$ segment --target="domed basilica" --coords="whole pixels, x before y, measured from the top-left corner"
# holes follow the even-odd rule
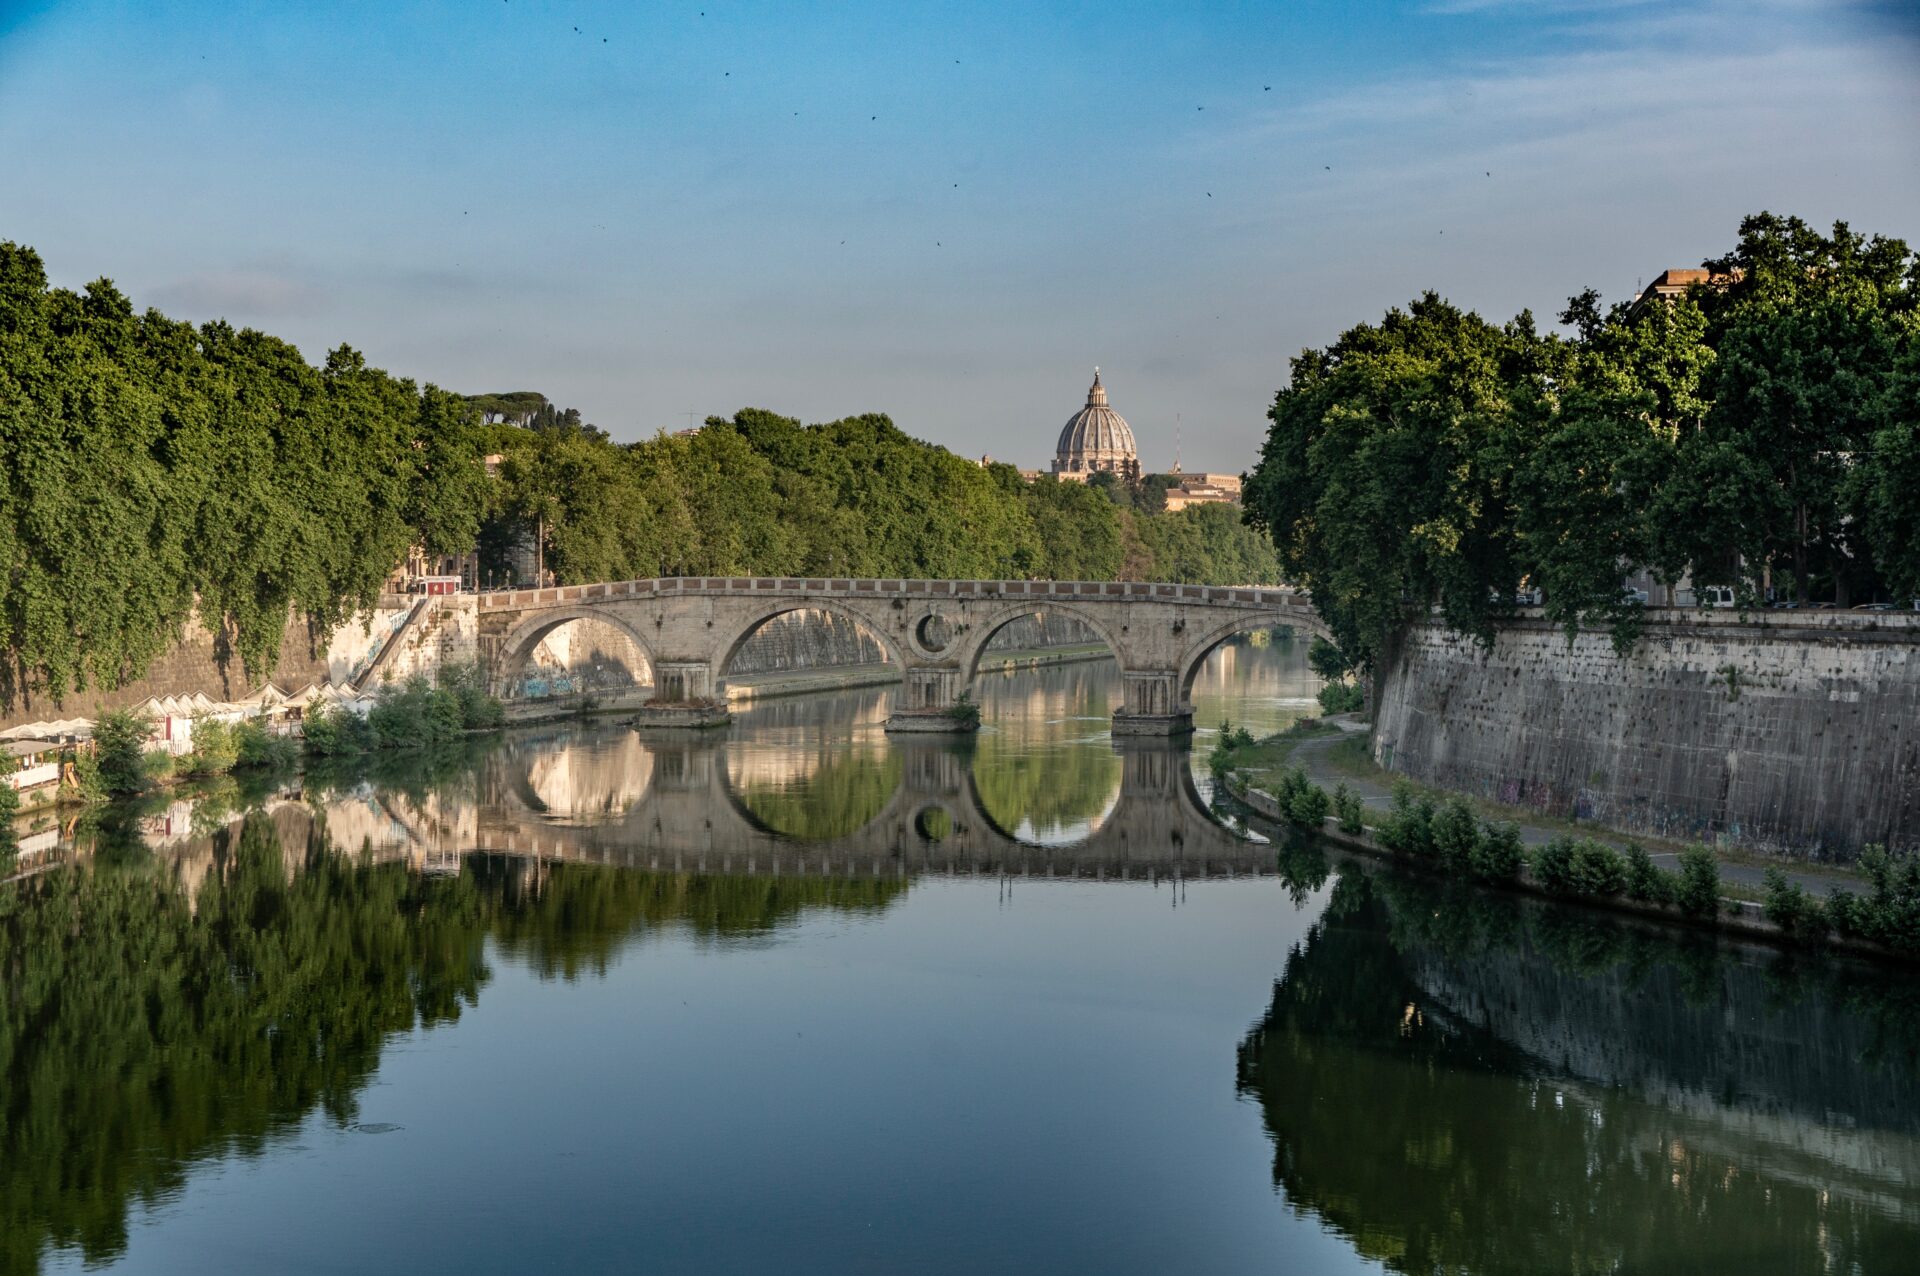
[[[1140,477],[1140,469],[1134,436],[1126,420],[1109,406],[1106,392],[1097,368],[1084,407],[1066,422],[1059,436],[1052,471],[1061,480],[1084,481],[1095,473],[1109,472],[1131,483]]]

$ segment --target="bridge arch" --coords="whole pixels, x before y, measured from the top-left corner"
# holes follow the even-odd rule
[[[1025,617],[1048,613],[1070,617],[1082,624],[1098,636],[1123,672],[1127,666],[1124,650],[1110,624],[1091,614],[1089,609],[1045,599],[1011,603],[992,612],[982,621],[971,624],[958,643],[955,658],[961,677],[963,689],[971,687],[977,674],[979,663],[994,635],[1010,624]]]
[[[904,670],[906,663],[901,647],[882,620],[868,613],[865,608],[850,606],[837,599],[773,602],[750,612],[718,649],[712,664],[712,676],[717,684],[728,677],[733,661],[743,646],[766,625],[782,616],[807,612],[823,612],[851,622],[873,637],[881,647],[888,663],[898,670]]]
[[[564,605],[527,614],[500,641],[492,675],[494,694],[504,699],[518,680],[534,650],[550,633],[571,622],[588,621],[604,625],[619,632],[629,639],[646,662],[651,676],[656,667],[656,653],[642,633],[613,608],[590,605]]]
[[[1314,636],[1331,638],[1330,631],[1315,613],[1308,609],[1261,613],[1243,612],[1203,630],[1199,638],[1188,644],[1177,667],[1179,701],[1190,705],[1193,686],[1206,659],[1221,645],[1240,634],[1263,628],[1285,627]]]

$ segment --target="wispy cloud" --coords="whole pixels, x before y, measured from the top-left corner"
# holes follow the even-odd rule
[[[232,318],[242,320],[280,318],[310,314],[326,302],[324,291],[287,273],[277,271],[236,269],[199,272],[154,288],[151,301],[161,309],[196,318]]]

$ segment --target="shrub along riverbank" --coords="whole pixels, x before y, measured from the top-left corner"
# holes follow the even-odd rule
[[[438,687],[419,677],[382,689],[365,716],[341,706],[315,708],[303,722],[303,739],[273,734],[256,721],[195,720],[190,751],[179,756],[151,747],[152,719],[128,710],[105,712],[95,725],[93,754],[78,753],[72,759],[78,784],[77,799],[89,801],[141,793],[174,780],[213,777],[239,770],[291,768],[305,755],[325,757],[436,747],[471,732],[495,730],[504,723],[504,706],[486,692],[472,671],[449,671]]]
[[[1270,772],[1266,789],[1252,787],[1243,770],[1255,751],[1272,747],[1226,725],[1209,761],[1222,789],[1260,814],[1357,849],[1427,867],[1448,877],[1660,916],[1696,925],[1729,927],[1799,945],[1829,943],[1920,961],[1920,857],[1894,855],[1870,846],[1859,860],[1869,888],[1859,895],[1835,889],[1823,901],[1789,880],[1780,867],[1767,869],[1765,899],[1756,916],[1745,903],[1723,897],[1718,860],[1710,848],[1698,844],[1681,851],[1677,872],[1658,867],[1643,848],[1630,842],[1623,850],[1591,838],[1563,835],[1528,851],[1516,823],[1482,820],[1464,798],[1435,799],[1403,781],[1395,784],[1391,808],[1369,828],[1360,799],[1343,783],[1330,795],[1296,766]]]

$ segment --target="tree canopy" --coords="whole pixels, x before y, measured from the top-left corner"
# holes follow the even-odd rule
[[[1046,476],[1030,484],[1010,465],[981,465],[909,436],[880,414],[809,425],[759,409],[627,446],[532,390],[464,397],[385,373],[344,345],[314,368],[286,341],[219,322],[195,326],[134,305],[106,279],[77,292],[52,287],[33,249],[0,242],[0,702],[125,684],[177,640],[196,613],[255,676],[275,660],[291,612],[325,633],[370,605],[412,544],[440,556],[480,550],[485,575],[508,580],[519,550],[537,543],[541,565],[562,583],[676,574],[809,574],[1101,579],[1154,577],[1200,583],[1266,583],[1277,579],[1277,560],[1262,538],[1223,509],[1161,515]]]
[[[1641,606],[1622,590],[1625,577],[1643,569],[1667,584],[1728,585],[1748,607],[1768,597],[1847,603],[1920,594],[1920,516],[1911,495],[1920,476],[1920,262],[1902,240],[1861,236],[1841,222],[1824,235],[1798,219],[1759,214],[1742,222],[1738,244],[1683,295],[1603,305],[1593,290],[1572,299],[1560,316],[1572,335],[1541,334],[1527,312],[1499,327],[1430,293],[1297,358],[1269,413],[1271,429],[1247,490],[1248,518],[1271,533],[1287,577],[1307,587],[1353,665],[1371,666],[1405,623],[1436,608],[1450,626],[1488,641],[1523,585],[1541,589],[1547,614],[1567,627],[1605,625],[1623,648],[1637,637]]]
[[[33,689],[53,695],[125,681],[176,640],[195,610],[253,669],[272,663],[292,609],[326,629],[371,603],[411,542],[445,553],[471,547],[487,502],[476,416],[458,397],[369,368],[361,355],[343,345],[316,369],[285,341],[216,321],[197,328],[149,310],[141,314],[105,279],[77,293],[49,288],[41,260],[31,249],[0,242],[0,640],[5,699]]]

